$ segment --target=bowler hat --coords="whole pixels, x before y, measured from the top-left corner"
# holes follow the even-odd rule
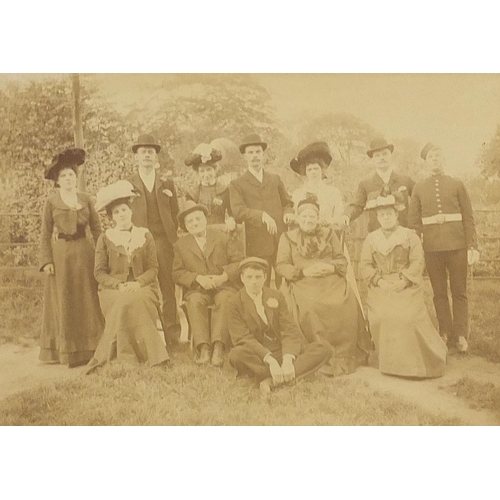
[[[301,175],[305,175],[305,169],[309,160],[318,158],[323,160],[326,166],[329,166],[332,160],[332,156],[326,142],[315,142],[308,145],[299,152],[297,156],[290,161],[290,167],[296,172]]]
[[[179,212],[177,217],[180,227],[185,231],[187,231],[184,221],[186,216],[191,213],[195,211],[202,211],[207,217],[208,213],[208,209],[204,205],[198,204],[192,200],[188,200],[185,205],[185,208]]]
[[[433,149],[439,148],[440,147],[430,142],[428,142],[423,148],[420,154],[421,158],[425,160],[429,151],[430,151]]]
[[[58,174],[61,169],[67,167],[72,168],[76,173],[76,167],[84,163],[85,159],[85,150],[78,148],[70,148],[54,156],[50,165],[45,169],[44,178],[57,181]]]
[[[184,162],[186,166],[192,166],[194,170],[198,171],[198,168],[202,165],[212,166],[216,163],[222,159],[222,155],[220,151],[214,148],[210,144],[202,143],[187,157]]]
[[[132,152],[136,153],[139,147],[153,147],[156,151],[158,154],[161,148],[161,147],[157,142],[154,136],[149,134],[142,134],[144,135],[140,135],[137,141],[132,147]]]
[[[96,211],[106,210],[113,202],[124,199],[129,200],[139,195],[132,184],[126,180],[120,180],[116,182],[100,189],[97,194],[95,206]]]
[[[264,151],[268,148],[266,147],[268,146],[266,142],[262,141],[261,137],[257,134],[253,133],[245,137],[239,147],[240,152],[244,154],[246,146],[258,145],[262,146],[262,147]]]
[[[366,153],[371,159],[374,153],[385,149],[389,149],[392,153],[394,149],[394,145],[393,144],[389,144],[385,138],[376,138],[372,140],[370,144],[370,148]]]
[[[257,266],[262,268],[265,272],[269,272],[269,263],[265,260],[261,258],[257,257],[249,257],[244,259],[239,263],[238,268],[240,272],[241,273],[246,267],[253,266]]]

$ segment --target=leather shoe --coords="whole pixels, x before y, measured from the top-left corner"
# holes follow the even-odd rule
[[[224,362],[224,345],[221,341],[216,341],[214,344],[213,352],[212,357],[212,364],[215,366],[219,367],[223,366]]]
[[[199,354],[196,360],[196,363],[200,365],[202,364],[206,364],[210,362],[210,348],[208,344],[202,344],[202,345],[199,351]]]

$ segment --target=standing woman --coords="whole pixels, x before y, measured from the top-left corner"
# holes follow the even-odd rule
[[[332,157],[328,145],[324,142],[316,142],[310,144],[300,151],[296,158],[292,159],[289,166],[297,173],[305,178],[304,185],[293,192],[292,197],[295,210],[297,210],[299,202],[306,199],[316,198],[320,209],[320,223],[322,226],[333,225],[338,227],[342,216],[344,208],[341,194],[339,189],[324,182],[324,172],[331,163]]]
[[[47,199],[43,213],[40,258],[40,270],[46,274],[40,360],[47,363],[60,363],[73,367],[85,364],[90,360],[96,348],[103,329],[103,322],[97,294],[97,284],[93,275],[94,261],[94,247],[86,232],[88,226],[96,243],[101,231],[100,220],[89,195],[77,191],[77,167],[85,162],[85,150],[74,148],[65,151],[55,156],[45,172],[45,178],[54,181],[58,190]]]
[[[160,319],[159,284],[157,278],[159,268],[153,236],[147,228],[133,226],[131,202],[137,195],[130,181],[121,180],[100,190],[97,195],[96,210],[106,210],[108,217],[114,222],[114,227],[108,229],[99,238],[96,250],[95,276],[99,284],[99,299],[105,319],[105,330],[94,355],[87,368],[86,374],[114,359],[130,364],[147,363],[150,367],[164,364],[170,359],[162,338],[157,329],[157,323]]]

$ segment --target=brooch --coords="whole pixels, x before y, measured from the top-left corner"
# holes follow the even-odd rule
[[[172,197],[173,195],[172,191],[168,189],[164,189],[162,192],[169,197]]]
[[[212,204],[219,206],[223,204],[223,200],[221,198],[215,197],[217,198],[213,198],[212,202],[214,203]]]
[[[269,298],[266,303],[270,308],[277,308],[279,304],[277,300],[274,298]]]

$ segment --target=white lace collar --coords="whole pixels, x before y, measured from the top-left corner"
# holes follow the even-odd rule
[[[130,257],[134,251],[144,246],[146,242],[146,234],[149,230],[146,228],[133,226],[131,231],[123,231],[116,228],[110,228],[106,230],[106,236],[115,246],[123,248],[128,256]]]
[[[372,246],[375,250],[385,256],[389,254],[396,246],[400,245],[405,247],[409,246],[409,239],[410,229],[400,226],[388,237],[386,237],[381,228],[380,228],[369,234]]]

